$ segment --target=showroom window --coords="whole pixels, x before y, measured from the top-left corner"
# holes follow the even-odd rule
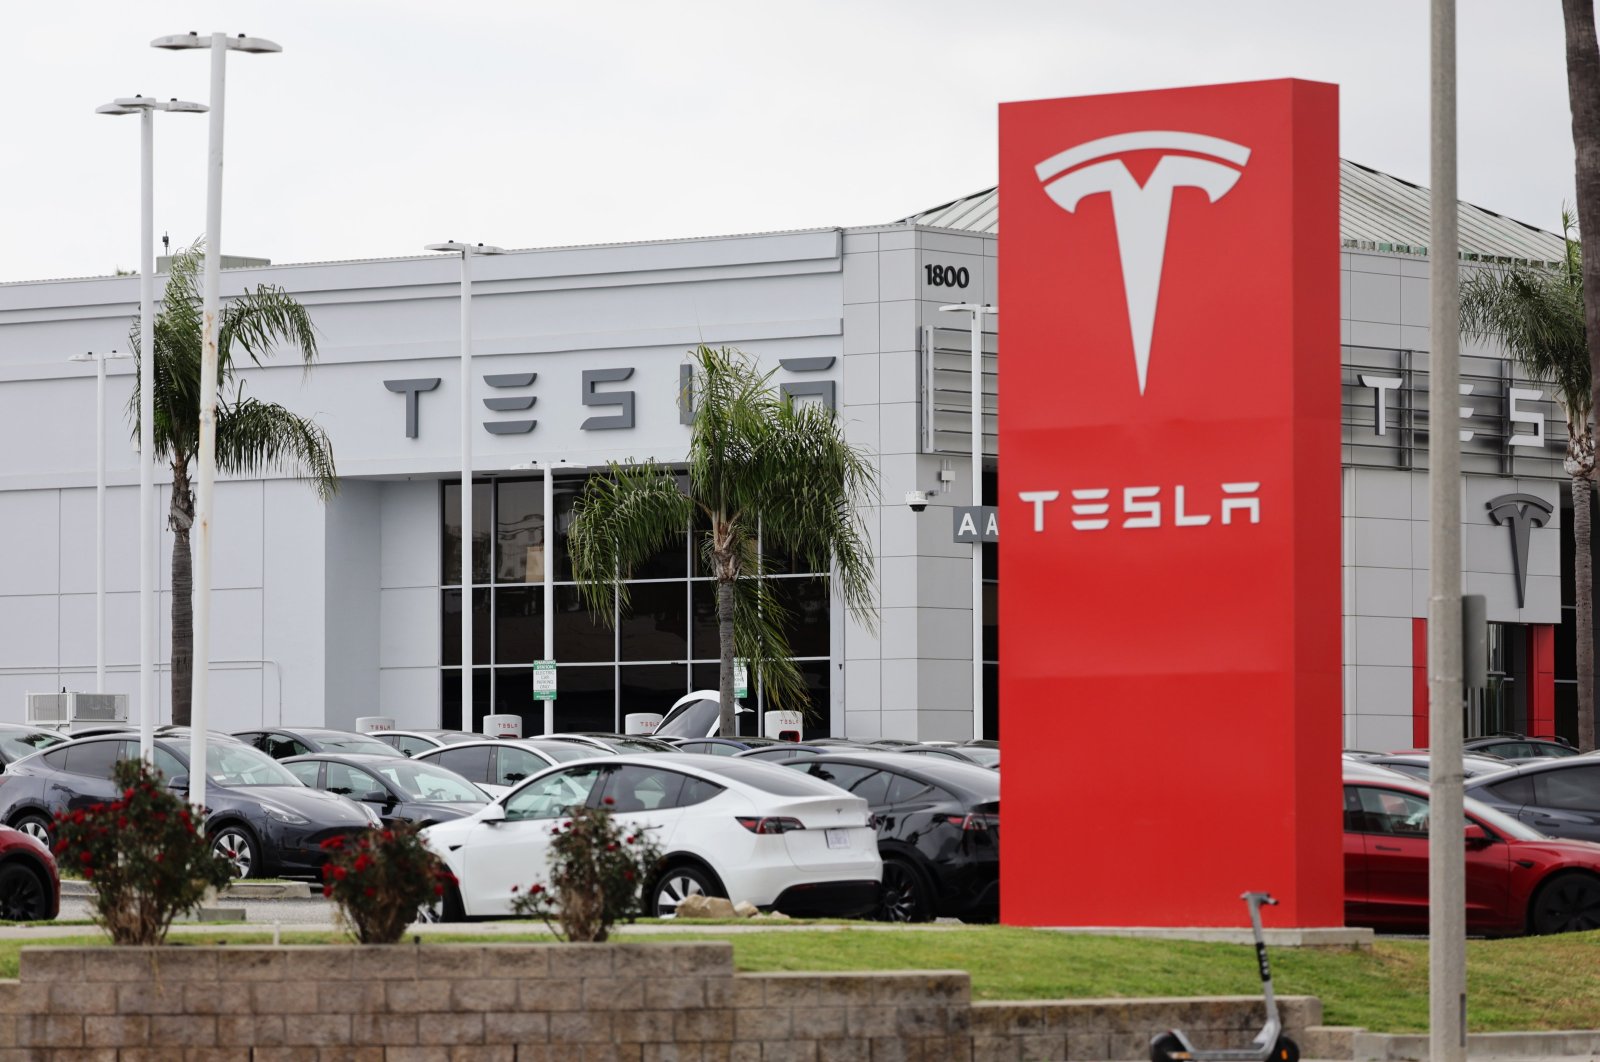
[[[547,562],[554,572],[554,647],[559,673],[554,725],[558,731],[621,731],[626,713],[663,712],[686,691],[717,688],[719,644],[716,621],[716,588],[687,533],[635,571],[627,584],[631,608],[621,616],[613,593],[611,624],[587,607],[573,578],[566,540],[573,505],[585,484],[583,475],[556,476],[554,487],[554,535],[547,555],[542,476],[474,481],[470,593],[463,595],[460,481],[442,484],[442,726],[477,731],[489,712],[521,715],[528,735],[542,730],[543,704],[532,700],[533,663],[543,656],[544,623],[542,583]],[[830,577],[784,557],[768,561],[774,590],[795,617],[789,635],[791,651],[811,694],[805,732],[813,737],[829,734]],[[470,601],[473,626],[474,719],[462,721],[460,697],[462,601]],[[755,689],[745,706],[761,707],[761,692]],[[744,729],[754,733],[754,719]]]

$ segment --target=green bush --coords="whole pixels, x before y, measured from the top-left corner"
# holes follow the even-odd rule
[[[352,836],[336,835],[321,843],[329,858],[323,869],[324,895],[337,904],[345,921],[361,944],[396,943],[422,910],[435,904],[455,879],[443,862],[423,845],[416,827],[403,823],[387,828],[372,828]]]
[[[555,837],[550,846],[548,885],[535,882],[524,891],[513,885],[513,910],[520,915],[538,915],[560,939],[577,942],[599,942],[607,940],[611,926],[618,921],[631,921],[644,909],[643,889],[656,874],[661,855],[659,846],[641,830],[631,832],[615,822],[609,809],[613,798],[605,797],[601,808],[573,807],[570,819],[551,828]]]

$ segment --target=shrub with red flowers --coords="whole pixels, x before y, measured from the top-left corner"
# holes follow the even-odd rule
[[[524,891],[513,885],[513,909],[518,915],[538,915],[559,938],[573,942],[601,942],[607,939],[611,926],[620,921],[631,921],[644,910],[643,889],[654,876],[660,862],[660,848],[645,832],[616,823],[611,813],[612,798],[605,797],[600,808],[572,808],[571,818],[553,824],[546,884],[534,883]]]
[[[351,836],[335,835],[320,844],[329,857],[323,869],[323,893],[338,905],[345,921],[361,944],[395,944],[423,909],[435,905],[455,879],[441,860],[423,845],[416,827],[402,823],[390,827],[369,829]]]
[[[232,878],[231,863],[215,854],[195,825],[195,815],[180,797],[166,787],[162,774],[141,759],[118,761],[114,775],[122,797],[57,815],[52,827],[54,853],[61,868],[79,873],[95,887],[90,904],[94,919],[109,934],[115,944],[146,945],[162,943],[175,916],[200,906],[208,887],[222,887]]]

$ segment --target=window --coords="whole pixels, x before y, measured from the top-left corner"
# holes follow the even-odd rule
[[[422,738],[406,735],[402,735],[393,739],[392,744],[407,757],[415,756],[436,746]]]
[[[936,791],[934,787],[919,780],[893,773],[888,789],[887,804],[894,805],[910,803],[926,799]]]
[[[306,785],[314,788],[318,787],[321,765],[320,761],[304,761],[302,762],[288,763],[284,765],[293,775]]]
[[[254,743],[256,747],[275,759],[282,759],[310,754],[314,751],[302,742],[286,735],[266,733],[260,736]]]
[[[541,771],[550,765],[546,761],[528,750],[509,745],[502,745],[495,750],[497,754],[495,784],[505,786],[513,786]]]
[[[678,807],[689,807],[708,801],[724,791],[724,787],[711,781],[692,776],[686,776],[678,800]]]
[[[396,760],[376,770],[380,775],[413,799],[447,803],[485,803],[485,793],[452,772],[425,762]]]
[[[187,776],[188,770],[177,756],[157,744],[153,749],[155,767],[167,781]]]
[[[868,801],[870,805],[879,806],[885,804],[891,775],[875,768],[851,764],[803,762],[798,767],[812,776],[828,782]]]
[[[1363,787],[1357,787],[1361,812],[1361,828],[1356,832],[1381,833],[1423,838],[1427,837],[1429,806],[1427,800],[1417,796],[1392,790]]]
[[[521,715],[530,734],[539,729],[545,705],[532,700],[531,664],[543,657],[545,626],[549,624],[561,673],[554,708],[556,731],[620,730],[625,712],[662,711],[689,689],[712,686],[720,647],[715,612],[716,584],[698,556],[697,538],[676,534],[652,558],[625,574],[632,607],[621,611],[614,596],[594,611],[573,581],[566,534],[573,504],[586,483],[582,474],[559,475],[554,482],[555,513],[544,513],[542,474],[520,478],[504,477],[472,484],[473,538],[467,586],[462,587],[461,483],[441,485],[441,726],[477,730],[487,712]],[[829,664],[832,602],[830,575],[802,558],[784,556],[766,569],[773,595],[790,611],[789,641],[808,693],[806,733],[825,737],[829,728],[834,670]],[[460,625],[464,606],[470,610],[473,634],[471,709],[462,710]],[[757,729],[760,709],[769,707],[758,688],[745,703],[753,713],[740,718],[746,733]],[[545,616],[540,584],[547,567],[556,579],[553,615]]]
[[[386,789],[378,779],[366,771],[340,763],[328,762],[326,766],[324,788],[328,791],[360,800],[375,790],[387,796]]]
[[[492,746],[483,745],[446,748],[431,760],[442,767],[455,772],[473,782],[490,782],[489,764],[491,752],[495,751]]]
[[[51,768],[55,770],[66,770],[67,749],[61,749],[56,751],[44,754],[41,758]]]
[[[32,731],[19,728],[0,730],[0,752],[5,762],[11,762],[48,747],[63,743],[66,739],[58,735],[42,731]]]
[[[1498,801],[1510,805],[1526,805],[1534,802],[1534,788],[1532,779],[1526,776],[1521,776],[1484,786],[1483,789]]]
[[[112,780],[115,764],[119,756],[119,751],[124,742],[116,740],[100,740],[71,744],[67,750],[65,770],[76,775],[105,780]]]
[[[1532,775],[1536,798],[1535,803],[1541,806],[1582,811],[1600,811],[1600,766],[1544,771]]]
[[[652,811],[677,807],[680,792],[685,776],[675,771],[653,767],[625,765],[607,769],[605,782],[600,799],[603,803],[608,798],[612,799],[611,811],[618,813]]]
[[[504,804],[507,821],[534,819],[551,819],[561,817],[571,808],[584,805],[599,775],[599,765],[583,765],[555,772],[531,783],[508,798]]]

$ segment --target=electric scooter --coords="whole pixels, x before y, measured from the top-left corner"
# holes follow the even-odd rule
[[[1283,1062],[1299,1062],[1299,1047],[1293,1040],[1282,1034],[1282,1025],[1274,994],[1271,972],[1265,944],[1260,911],[1262,904],[1275,905],[1279,902],[1264,892],[1245,892],[1241,897],[1249,906],[1256,953],[1265,1001],[1266,1023],[1249,1048],[1196,1050],[1180,1030],[1169,1030],[1152,1037],[1150,1052],[1151,1062]]]

